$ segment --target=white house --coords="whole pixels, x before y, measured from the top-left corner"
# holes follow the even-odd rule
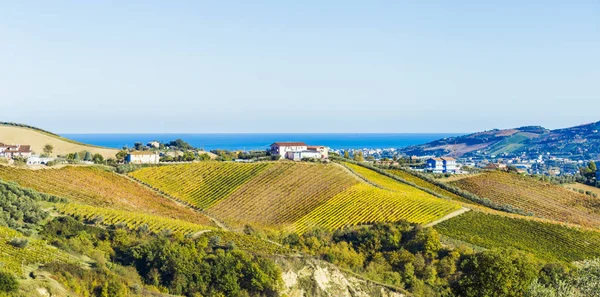
[[[34,165],[47,164],[47,163],[55,160],[55,158],[49,157],[43,157],[36,155],[32,155],[32,156],[28,158],[27,163],[29,165]]]
[[[280,159],[285,158],[292,160],[299,161],[305,158],[324,159],[328,159],[328,148],[323,146],[309,146],[302,142],[276,142],[271,145],[269,151],[272,155],[279,155]]]
[[[457,173],[460,169],[455,159],[450,157],[442,157],[440,158],[430,158],[427,160],[426,171],[436,173]]]
[[[285,157],[288,159],[296,161],[300,161],[303,159],[307,158],[316,159],[320,159],[322,158],[322,154],[320,152],[312,150],[305,150],[303,151],[289,151],[287,152]]]
[[[135,152],[131,152],[126,156],[125,161],[126,163],[139,164],[158,164],[160,160],[160,158],[158,152],[148,151],[133,151]]]
[[[271,154],[280,156],[280,160],[282,158],[284,158],[287,156],[287,152],[292,152],[307,151],[308,149],[307,145],[303,142],[276,142],[270,145],[270,150]]]
[[[309,146],[306,148],[310,151],[315,151],[320,153],[321,154],[320,158],[323,159],[328,159],[328,148],[324,146]]]

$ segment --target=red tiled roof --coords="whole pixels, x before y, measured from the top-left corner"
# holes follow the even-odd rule
[[[282,147],[289,146],[307,146],[306,143],[302,142],[276,142],[270,145],[273,146],[278,146]]]
[[[455,161],[455,159],[451,157],[443,157],[440,159],[447,161]]]

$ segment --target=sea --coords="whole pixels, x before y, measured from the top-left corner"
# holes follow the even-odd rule
[[[352,149],[401,148],[425,143],[443,138],[461,135],[460,133],[451,134],[445,133],[383,133],[353,134],[339,133],[327,134],[323,133],[313,134],[306,134],[294,133],[290,134],[280,133],[256,134],[238,134],[234,133],[218,134],[179,134],[175,133],[163,134],[153,134],[62,134],[61,136],[84,143],[113,148],[133,147],[136,142],[147,143],[151,141],[167,142],[178,139],[182,139],[191,145],[208,151],[216,149],[231,150],[241,150],[245,151],[266,149],[274,142],[304,142],[310,145],[321,145],[336,149]]]

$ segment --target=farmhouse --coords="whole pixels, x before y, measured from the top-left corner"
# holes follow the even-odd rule
[[[133,151],[135,152],[131,152],[126,156],[125,161],[126,163],[137,164],[158,164],[160,159],[158,152],[146,151]]]
[[[328,151],[327,147],[323,146],[307,146],[307,149],[310,151],[315,151],[321,154],[320,158],[323,159],[327,159],[328,157]]]
[[[18,144],[14,145],[7,145],[0,143],[0,157],[8,158],[11,159],[15,157],[29,158],[32,154],[31,147],[30,145],[22,145]]]
[[[427,160],[426,171],[437,173],[458,173],[459,167],[455,159],[450,157],[442,157],[440,158],[430,158]]]
[[[286,158],[292,160],[298,161],[307,158],[325,159],[328,158],[328,151],[326,147],[322,146],[309,146],[303,142],[276,142],[272,144],[271,143],[269,151],[272,155],[279,155],[281,159]]]

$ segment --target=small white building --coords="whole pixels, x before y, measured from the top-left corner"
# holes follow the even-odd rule
[[[160,160],[160,156],[159,156],[158,152],[150,151],[133,151],[135,152],[131,152],[126,156],[125,161],[126,163],[137,164],[158,164]]]
[[[287,153],[290,152],[297,152],[306,151],[308,150],[308,146],[303,142],[276,142],[270,145],[270,153],[273,155],[279,155],[280,159],[285,158],[287,157]]]
[[[37,155],[33,155],[27,159],[27,164],[30,165],[45,165],[49,162],[53,161],[57,158],[49,157],[42,157]]]
[[[436,173],[457,173],[460,169],[455,159],[450,157],[442,157],[440,158],[430,158],[427,160],[426,171]]]
[[[160,146],[160,142],[156,141],[152,141],[147,143],[147,147],[154,148],[159,148]]]
[[[322,154],[320,152],[311,150],[306,150],[304,151],[289,151],[287,152],[285,157],[288,159],[295,161],[300,161],[303,159],[320,159],[322,158]]]
[[[328,159],[328,148],[324,146],[309,146],[306,148],[310,151],[315,151],[320,153],[321,155],[320,159]]]

